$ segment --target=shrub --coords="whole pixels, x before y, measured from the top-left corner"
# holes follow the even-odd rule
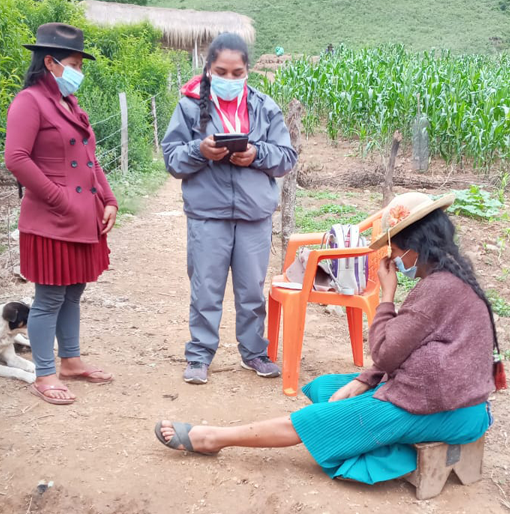
[[[164,132],[172,112],[178,100],[178,91],[169,80],[169,76],[176,77],[179,66],[183,81],[191,75],[191,69],[187,53],[175,51],[164,51],[160,46],[161,32],[147,23],[109,27],[94,26],[86,20],[82,6],[73,0],[0,0],[0,148],[2,148],[5,135],[5,121],[8,106],[21,87],[24,74],[30,60],[30,52],[20,45],[35,41],[35,34],[40,24],[54,21],[75,25],[84,31],[86,49],[96,56],[96,62],[84,62],[85,81],[77,94],[80,104],[88,113],[98,141],[98,158],[107,172],[118,168],[120,163],[120,119],[119,92],[126,92],[128,104],[129,168],[148,168],[152,161],[153,121],[151,110],[151,97],[156,97],[160,138]]]
[[[148,4],[148,0],[102,0],[108,2],[113,2],[125,4],[133,4],[137,5],[144,6]]]

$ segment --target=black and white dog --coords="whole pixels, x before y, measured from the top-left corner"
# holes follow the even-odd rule
[[[0,377],[15,378],[22,380],[28,383],[33,383],[36,377],[35,372],[35,367],[33,363],[17,355],[14,348],[14,343],[30,346],[29,342],[23,335],[26,331],[27,324],[30,308],[28,305],[22,302],[10,302],[0,306],[0,361],[3,361],[6,365],[0,365]]]

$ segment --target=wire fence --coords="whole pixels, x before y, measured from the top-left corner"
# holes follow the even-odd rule
[[[122,113],[123,105],[119,99],[119,108],[102,118],[90,124],[97,136],[95,156],[99,164],[105,173],[123,176],[129,171],[129,150],[131,145],[134,151],[149,144],[158,152],[159,147],[158,124],[158,112],[163,112],[166,118],[166,110],[168,106],[168,99],[163,99],[164,91],[154,95],[150,96],[138,102],[134,101],[130,109],[128,102],[124,104],[126,111]],[[5,167],[5,152],[4,143],[0,139],[0,276],[7,272],[10,276],[20,274],[19,268],[18,233],[16,227],[20,209],[18,197],[18,189],[14,178]],[[135,113],[130,117],[130,110]]]
[[[100,120],[91,123],[91,126],[95,131],[102,132],[102,125],[116,118],[120,118],[116,129],[107,133],[102,135],[100,139],[96,140],[96,156],[98,161],[103,168],[107,168],[116,159],[120,159],[122,153],[122,148],[121,135],[123,131],[127,131],[127,142],[131,139],[129,129],[133,128],[133,124],[130,120],[124,128],[121,123],[121,107],[112,114]],[[157,98],[164,94],[164,92],[160,92],[141,101],[143,105],[153,102],[155,103]],[[157,126],[157,110],[155,107],[151,110],[152,122],[153,128]],[[5,167],[4,160],[5,151],[3,148],[0,152],[0,167]],[[111,139],[117,136],[118,140],[113,147],[102,149],[104,145],[111,146]],[[158,150],[159,144],[157,137],[157,133],[155,130],[154,135],[154,147]],[[127,163],[123,163],[123,169],[128,169]],[[129,121],[129,108],[126,116]],[[140,135],[141,130],[137,132],[136,136]],[[128,152],[124,152],[124,155],[128,156]],[[112,155],[115,155],[115,159],[112,159]],[[113,170],[106,169],[108,172]]]

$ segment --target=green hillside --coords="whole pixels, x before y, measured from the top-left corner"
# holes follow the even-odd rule
[[[234,0],[149,0],[149,4],[164,7],[203,10],[231,10],[254,18],[257,35],[255,54],[272,53],[276,45],[283,46],[286,52],[297,53],[318,54],[330,43],[335,45],[341,42],[353,48],[384,43],[403,43],[408,48],[416,50],[435,48],[447,48],[457,53],[491,53],[510,48],[510,0]]]

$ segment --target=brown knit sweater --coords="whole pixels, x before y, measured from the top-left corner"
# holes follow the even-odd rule
[[[485,304],[467,284],[450,273],[443,271],[434,273],[422,279],[410,293],[397,314],[393,303],[386,302],[380,304],[369,333],[369,343],[374,366],[360,374],[358,379],[374,388],[387,374],[387,382],[374,394],[375,398],[392,403],[412,413],[427,414],[467,407],[486,401],[494,387],[492,368],[493,334],[488,311]]]

